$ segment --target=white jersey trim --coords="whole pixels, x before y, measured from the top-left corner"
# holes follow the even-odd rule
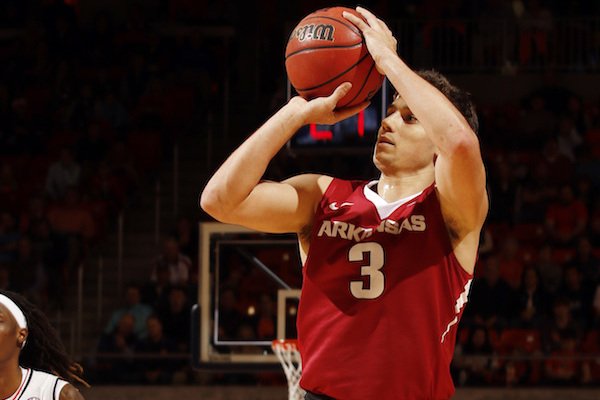
[[[455,307],[454,306],[455,315],[453,319],[448,323],[445,331],[441,337],[441,343],[444,343],[445,337],[449,332],[452,326],[458,323],[458,317],[463,307],[468,301],[468,296],[472,280],[473,279],[469,279],[465,285],[464,290],[459,296],[456,300]]]
[[[371,188],[378,183],[378,179],[370,182],[364,186],[364,192],[365,198],[371,202],[375,207],[379,215],[380,219],[384,219],[388,217],[400,206],[406,203],[415,198],[423,193],[423,190],[417,193],[390,203],[385,200],[377,193]]]

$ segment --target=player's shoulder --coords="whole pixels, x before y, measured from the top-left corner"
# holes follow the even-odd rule
[[[29,368],[28,372],[30,375],[31,382],[35,384],[44,384],[47,382],[53,382],[60,378],[57,376],[48,372],[40,370]]]
[[[47,399],[63,399],[62,394],[64,388],[70,386],[67,381],[54,374],[44,371],[33,369],[22,369],[27,371],[26,381],[27,383],[24,389],[24,398],[41,398],[42,400]],[[67,397],[67,399],[80,399],[83,397]]]
[[[62,390],[60,394],[59,400],[85,400],[83,396],[79,390],[72,385],[68,384],[62,389]]]

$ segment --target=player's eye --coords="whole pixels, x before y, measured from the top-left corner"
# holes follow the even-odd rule
[[[413,123],[418,122],[418,119],[413,115],[415,114],[410,113],[403,116],[404,121],[408,123]]]

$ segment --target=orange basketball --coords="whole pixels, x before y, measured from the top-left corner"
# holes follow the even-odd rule
[[[330,7],[313,12],[300,21],[291,34],[286,48],[285,61],[286,69],[289,80],[299,95],[309,100],[318,97],[328,96],[342,83],[348,81],[352,83],[352,89],[338,104],[338,108],[346,107],[359,104],[372,98],[382,85],[383,77],[377,70],[374,62],[368,51],[360,30],[342,16],[342,11],[348,11],[362,18],[355,10],[343,7]]]

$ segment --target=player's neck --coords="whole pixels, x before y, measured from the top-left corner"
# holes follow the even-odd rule
[[[422,191],[429,186],[433,182],[434,178],[431,174],[425,172],[417,174],[390,176],[382,173],[377,184],[376,189],[379,196],[387,202],[392,202],[413,195]]]
[[[0,363],[0,399],[7,399],[15,393],[19,387],[21,383],[22,377],[21,368],[17,365],[16,369],[13,362]]]

